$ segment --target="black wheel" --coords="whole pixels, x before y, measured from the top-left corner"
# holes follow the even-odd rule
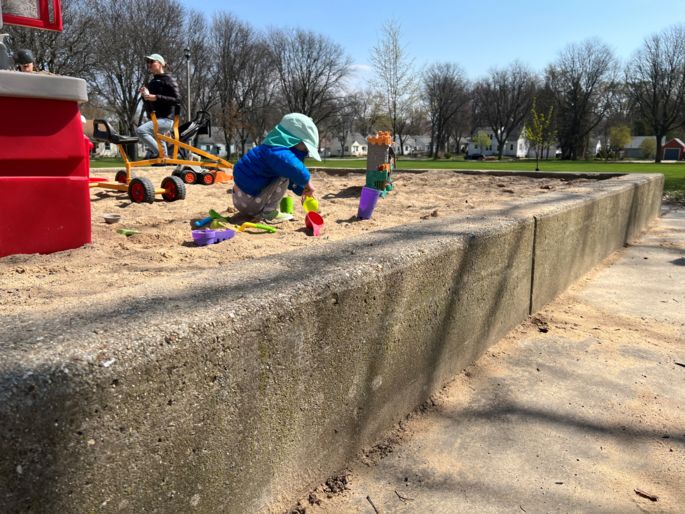
[[[172,176],[175,176],[183,180],[183,170],[177,169],[176,169],[172,172]]]
[[[169,176],[163,179],[161,186],[165,191],[162,195],[163,199],[168,202],[171,202],[179,200],[183,200],[186,196],[186,190],[184,182],[177,177]]]
[[[128,189],[128,195],[132,202],[137,203],[151,203],[154,201],[155,189],[151,181],[145,177],[136,177],[131,180]]]
[[[203,185],[212,185],[215,181],[215,174],[210,172],[202,172],[201,177],[200,175],[200,180]]]
[[[189,184],[194,184],[197,182],[198,178],[197,174],[191,169],[190,168],[186,168],[184,169],[183,169],[181,178],[184,183]]]
[[[124,184],[128,183],[128,176],[126,171],[124,170],[120,170],[116,173],[115,178],[115,182],[119,183]]]

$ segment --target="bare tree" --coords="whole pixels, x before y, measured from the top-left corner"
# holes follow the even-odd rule
[[[154,52],[163,55],[168,64],[167,68],[173,72],[173,65],[179,62],[183,46],[179,38],[178,22],[183,19],[184,12],[178,0],[89,0],[89,9],[97,15],[94,31],[99,35],[88,39],[96,56],[92,86],[93,91],[102,98],[109,109],[115,113],[124,132],[133,133],[141,118],[139,89],[148,78],[144,56]]]
[[[86,0],[63,0],[61,4],[62,8],[63,31],[59,32],[33,29],[34,28],[7,26],[7,31],[11,38],[11,46],[16,50],[22,48],[29,49],[33,52],[38,68],[57,74],[74,76],[86,79],[90,78],[95,59],[91,41],[94,36],[95,15],[88,8]]]
[[[593,38],[582,43],[569,45],[560,55],[556,62],[550,65],[546,71],[547,85],[554,94],[558,136],[562,152],[562,158],[575,160],[585,155],[587,147],[587,141],[591,132],[605,116],[611,103],[611,96],[615,90],[618,67],[616,59],[610,49],[604,44]]]
[[[275,124],[281,118],[276,111],[274,101],[277,94],[277,83],[272,64],[272,55],[265,41],[260,38],[250,47],[251,58],[242,76],[238,78],[238,87],[236,99],[239,115],[238,129],[242,154],[245,154],[245,145],[249,137],[256,142],[264,136],[266,130]]]
[[[677,25],[646,38],[642,46],[634,55],[626,68],[626,81],[630,96],[635,103],[639,112],[654,132],[656,143],[656,151],[655,162],[662,162],[662,139],[668,131],[680,124],[685,101],[685,26]]]
[[[337,99],[343,96],[342,87],[345,79],[350,72],[350,59],[345,55],[342,47],[324,36],[308,31],[298,29],[291,32],[275,30],[269,34],[269,44],[273,53],[274,61],[284,107],[289,111],[302,113],[312,117],[317,124],[327,119],[335,113]]]
[[[348,136],[353,133],[355,120],[354,115],[355,106],[353,97],[350,96],[345,98],[341,98],[337,100],[337,107],[335,113],[331,117],[326,120],[326,131],[333,134],[338,139],[341,149],[341,156],[344,157],[345,153],[345,146]]]
[[[467,103],[451,121],[448,126],[448,138],[454,141],[454,153],[462,153],[462,148],[464,145],[464,139],[474,132],[476,128],[472,127],[472,120],[473,110],[470,105],[472,102],[470,99]]]
[[[429,66],[425,72],[423,78],[424,97],[431,124],[431,155],[434,159],[444,152],[448,131],[449,124],[468,103],[469,99],[468,90],[468,84],[463,71],[458,65],[451,63],[437,63]]]
[[[598,127],[600,133],[603,140],[604,157],[608,160],[610,155],[610,147],[615,145],[613,139],[610,135],[614,129],[632,124],[633,113],[632,110],[633,105],[631,101],[626,83],[618,83],[616,89],[615,94],[611,95],[609,101],[609,106],[605,117]],[[616,132],[616,134],[621,133],[623,136],[623,132]],[[629,126],[627,131],[631,132]]]
[[[370,89],[356,92],[350,95],[350,107],[354,121],[355,130],[365,136],[371,134],[378,129],[378,122],[381,117],[382,105],[382,98],[377,93]]]
[[[194,11],[190,11],[184,21],[184,27],[182,31],[187,37],[183,44],[190,52],[190,81],[191,85],[190,98],[190,113],[186,113],[187,119],[191,118],[193,113],[199,110],[208,111],[219,102],[219,98],[217,86],[216,66],[211,57],[211,51],[209,33],[210,33],[205,16],[201,13]],[[187,99],[189,95],[188,88],[188,66],[178,66],[179,70],[177,75],[180,92],[182,97]]]
[[[255,70],[261,69],[259,65],[259,60],[265,58],[264,51],[264,46],[255,30],[248,24],[239,20],[235,16],[225,13],[217,13],[213,19],[211,33],[213,47],[212,52],[213,59],[216,64],[216,74],[220,108],[220,123],[223,128],[226,146],[230,149],[231,145],[238,134],[242,129],[241,147],[244,147],[247,131],[242,130],[245,123],[246,105],[253,92],[254,82],[259,79],[255,75]]]
[[[385,23],[382,29],[381,39],[371,52],[371,62],[375,73],[370,82],[373,88],[383,95],[388,116],[391,120],[393,137],[400,137],[400,154],[403,150],[402,138],[405,134],[410,112],[417,102],[418,88],[414,70],[413,61],[408,55],[401,41],[401,28],[397,20],[390,20]]]
[[[515,62],[505,69],[491,71],[488,77],[478,82],[475,87],[474,94],[482,118],[492,130],[498,145],[498,159],[502,159],[505,143],[514,129],[520,128],[524,119],[530,111],[537,86],[537,81],[535,75],[520,63]]]

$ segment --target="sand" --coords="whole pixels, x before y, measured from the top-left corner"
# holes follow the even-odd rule
[[[368,232],[410,223],[419,223],[425,219],[487,212],[514,205],[523,198],[563,191],[588,191],[589,179],[569,180],[512,176],[477,176],[437,170],[423,173],[398,172],[394,174],[395,190],[379,202],[371,220],[357,220],[356,215],[359,195],[365,179],[362,171],[338,174],[315,171],[313,178],[321,213],[325,221],[324,233],[319,237],[309,236],[304,225],[304,213],[296,199],[296,220],[279,225],[275,235],[256,230],[237,234],[232,240],[201,248],[193,244],[190,221],[206,217],[209,209],[217,210],[239,223],[245,220],[235,216],[230,193],[232,184],[188,185],[186,200],[166,203],[158,196],[153,204],[132,204],[125,193],[101,189],[92,189],[92,243],[79,248],[46,255],[17,255],[0,258],[0,310],[5,314],[68,312],[81,302],[95,294],[101,302],[136,293],[135,289],[149,281],[168,280],[169,284],[199,270],[213,269],[221,272],[228,264],[295,249],[326,244]],[[139,172],[149,177],[156,186],[171,171],[161,167]],[[105,224],[104,215],[113,213],[122,216],[117,224]],[[113,178],[116,169],[92,171],[92,175]],[[141,233],[127,237],[116,232],[121,228],[135,229]]]

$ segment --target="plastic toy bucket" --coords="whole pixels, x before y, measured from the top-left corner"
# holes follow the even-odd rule
[[[361,219],[369,219],[371,218],[379,197],[380,191],[376,189],[364,186],[361,193],[357,216]]]
[[[305,220],[305,224],[306,228],[311,230],[313,236],[318,236],[322,233],[324,225],[324,221],[321,215],[313,211],[311,211],[306,214]]]
[[[289,196],[284,196],[286,197],[283,197],[280,203],[280,211],[284,213],[291,214],[293,214],[294,210],[293,198]]]

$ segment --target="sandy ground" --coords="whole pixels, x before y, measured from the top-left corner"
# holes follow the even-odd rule
[[[448,171],[432,171],[424,173],[399,173],[394,174],[395,188],[385,199],[380,199],[372,220],[361,221],[356,218],[359,194],[365,179],[362,171],[343,175],[315,173],[313,179],[325,224],[323,236],[313,238],[305,230],[302,208],[296,200],[296,220],[280,225],[276,234],[254,231],[239,233],[232,240],[200,248],[192,242],[190,221],[206,217],[209,209],[214,209],[238,222],[244,221],[234,215],[229,184],[187,186],[186,200],[168,203],[158,197],[153,204],[132,204],[124,193],[100,189],[92,189],[92,243],[80,248],[47,255],[16,255],[0,258],[0,308],[4,314],[65,310],[93,295],[98,295],[101,300],[113,299],[150,280],[171,279],[202,269],[220,269],[229,263],[348,238],[367,232],[433,218],[485,212],[516,204],[521,198],[561,191],[589,191],[587,178],[570,181],[560,179],[463,175]],[[141,172],[157,186],[170,170],[154,168]],[[121,214],[119,224],[106,224],[103,217],[107,213]],[[91,171],[94,176],[113,178],[116,169]],[[116,233],[119,228],[137,229],[140,233],[129,237]]]
[[[314,514],[332,513],[489,512],[682,512],[685,501],[685,412],[682,401],[685,390],[685,283],[682,278],[685,261],[685,209],[677,217],[660,220],[650,233],[634,245],[613,254],[554,301],[514,329],[424,406],[398,425],[383,442],[365,451],[349,469],[304,497],[292,512]]]

